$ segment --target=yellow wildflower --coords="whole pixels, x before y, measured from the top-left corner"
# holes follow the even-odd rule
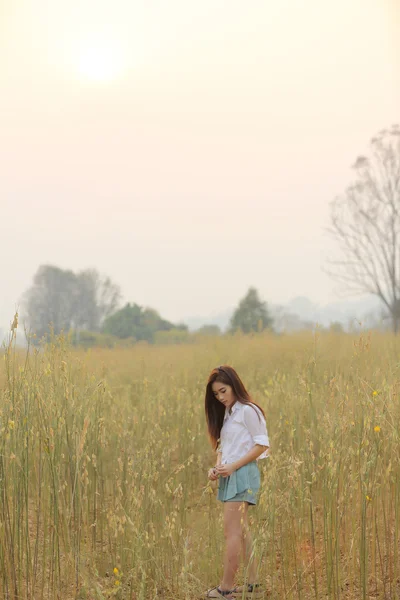
[[[118,567],[117,569],[116,566],[113,570],[114,575],[116,575],[116,577],[119,573]]]
[[[380,428],[381,430],[380,426],[375,426],[374,429],[375,432],[380,432]]]
[[[120,585],[120,581],[118,580],[115,581],[115,586],[119,586]]]
[[[378,395],[378,391],[376,390],[374,390],[372,394],[373,396],[377,396]]]
[[[14,429],[14,425],[15,425],[14,421],[10,420],[9,421],[8,423],[9,429]]]
[[[366,497],[367,501],[371,501],[371,498],[367,495]]]

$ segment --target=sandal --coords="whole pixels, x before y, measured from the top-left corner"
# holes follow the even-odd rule
[[[226,598],[230,600],[234,597],[232,593],[233,593],[234,590],[221,590],[219,586],[210,589],[206,591],[203,597],[206,598]]]
[[[262,584],[257,583],[251,584],[250,583],[245,586],[244,585],[235,587],[231,594],[236,598],[243,596],[247,598],[255,598],[263,594],[264,592],[262,588]]]

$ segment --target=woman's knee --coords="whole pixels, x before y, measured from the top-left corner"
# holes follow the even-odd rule
[[[231,540],[235,540],[235,539],[240,543],[243,538],[242,533],[240,530],[225,529],[224,532],[224,536],[227,541]]]
[[[243,524],[239,523],[228,523],[230,522],[224,524],[224,533],[225,539],[229,539],[237,537],[240,541],[241,540],[245,537],[245,533],[244,529]]]

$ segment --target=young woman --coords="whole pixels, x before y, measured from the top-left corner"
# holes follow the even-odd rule
[[[256,583],[256,565],[254,560],[250,560],[252,552],[252,541],[248,526],[247,515],[249,505],[255,505],[260,484],[260,475],[256,460],[266,457],[269,444],[264,412],[251,398],[235,370],[229,366],[220,366],[212,371],[208,380],[205,398],[205,411],[210,439],[213,447],[217,452],[216,466],[209,470],[208,478],[213,481],[219,479],[218,499],[224,503],[224,531],[226,543],[223,578],[219,586],[209,589],[204,596],[208,598],[224,598],[228,599],[250,595],[254,597],[261,588],[260,584]],[[235,586],[234,579],[238,569],[241,550],[248,569],[248,586]]]

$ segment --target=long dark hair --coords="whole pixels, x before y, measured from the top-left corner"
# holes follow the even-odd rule
[[[235,370],[231,367],[227,365],[221,365],[211,371],[207,384],[205,398],[205,411],[209,435],[213,449],[217,449],[224,418],[225,410],[224,405],[219,402],[213,394],[212,385],[215,381],[231,386],[236,402],[243,404],[248,404],[256,410],[255,406],[259,409],[265,418],[265,414],[262,408],[252,400],[243,383]]]

